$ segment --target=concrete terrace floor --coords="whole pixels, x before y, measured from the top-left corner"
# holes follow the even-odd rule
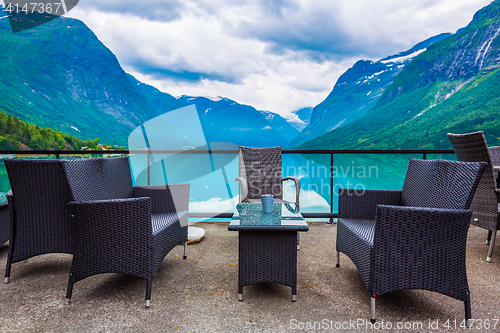
[[[276,332],[335,331],[335,325],[345,325],[340,331],[376,331],[363,323],[369,322],[370,298],[354,265],[346,256],[341,255],[341,268],[335,268],[335,248],[336,226],[323,223],[310,223],[310,232],[300,233],[301,249],[298,254],[298,289],[297,302],[291,302],[291,288],[275,284],[258,284],[244,288],[244,299],[241,303],[237,297],[238,234],[227,230],[228,223],[195,223],[206,230],[206,237],[200,243],[188,246],[188,259],[182,260],[183,246],[177,246],[164,260],[153,281],[152,304],[149,309],[144,308],[145,280],[118,274],[104,274],[88,278],[75,284],[72,305],[65,305],[67,279],[71,264],[71,255],[59,254],[42,255],[13,265],[10,284],[0,284],[0,332]],[[461,322],[464,318],[464,303],[434,292],[412,290],[391,293],[377,298],[377,312],[378,324],[391,322],[394,332],[457,331],[443,327],[447,320]],[[500,240],[497,244],[491,264],[484,262],[488,248],[485,244],[486,230],[470,227],[467,252],[468,276],[471,293],[473,318],[482,320],[499,318],[500,276]],[[7,257],[7,245],[0,247],[0,268],[4,269]],[[305,325],[317,322],[316,330],[307,330]],[[472,331],[488,332],[476,325]],[[489,328],[491,332],[500,332],[500,322],[495,329]],[[406,326],[399,330],[395,329],[398,323]],[[346,326],[358,321],[364,325]],[[318,324],[328,324],[329,329]]]

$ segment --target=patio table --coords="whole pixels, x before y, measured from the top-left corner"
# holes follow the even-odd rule
[[[228,231],[239,231],[238,288],[239,301],[243,300],[243,287],[260,282],[271,282],[283,284],[292,288],[292,301],[296,301],[297,286],[297,232],[310,230],[308,225],[294,204],[284,203],[274,203],[272,213],[263,213],[262,203],[244,203],[237,205],[236,210],[229,225]]]

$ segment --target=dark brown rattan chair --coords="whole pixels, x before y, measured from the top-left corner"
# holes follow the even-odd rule
[[[8,203],[6,202],[0,204],[0,246],[1,246],[9,240],[10,236],[10,217]]]
[[[239,146],[239,176],[234,180],[240,182],[240,202],[245,203],[255,203],[261,202],[261,195],[266,194],[272,194],[274,197],[274,202],[281,203],[290,203],[287,201],[283,200],[283,189],[282,182],[288,180],[293,180],[296,187],[295,205],[297,210],[299,210],[300,180],[296,177],[290,177],[282,178],[282,162],[281,147],[255,148]],[[300,249],[300,243],[299,234],[297,231],[297,249]]]
[[[275,202],[282,203],[289,203],[283,200],[283,189],[282,182],[286,180],[293,180],[296,187],[296,197],[295,206],[299,208],[300,181],[297,177],[287,177],[282,179],[282,166],[281,147],[259,148],[254,148],[239,146],[239,177],[234,180],[240,181],[240,200],[242,203],[247,202],[260,202],[262,194],[273,194]]]
[[[483,131],[465,134],[447,134],[450,140],[458,160],[461,161],[472,162],[483,161],[489,163],[481,179],[471,205],[472,214],[471,224],[488,230],[486,244],[490,246],[487,256],[486,261],[490,263],[494,247],[497,231],[500,227],[499,211],[498,206],[500,199],[500,191],[497,186],[495,175],[493,168],[494,162],[498,160],[498,147],[488,148]]]
[[[71,200],[69,188],[60,162],[56,160],[12,159],[5,159],[5,164],[11,186],[11,190],[7,196],[10,214],[10,235],[8,255],[5,277],[5,283],[9,282],[12,263],[16,263],[38,255],[50,253],[73,253],[73,247],[71,239],[71,229],[70,214],[68,204]]]
[[[184,242],[184,259],[186,255],[189,194],[189,184],[181,184],[158,186],[133,186],[130,171],[128,157],[118,157],[116,158],[105,158],[70,160],[63,160],[63,166],[74,201],[69,204],[72,217],[72,228],[74,244],[74,253],[67,293],[67,303],[70,302],[74,283],[93,275],[104,273],[122,273],[147,279],[146,300],[146,307],[150,306],[152,279],[166,255],[178,244]]]
[[[462,301],[465,305],[465,316],[467,320],[471,318],[470,297],[466,272],[466,243],[469,224],[472,211],[468,209],[486,163],[472,163],[437,160],[422,160],[410,159],[402,191],[366,190],[341,189],[339,193],[339,216],[337,230],[337,267],[339,267],[339,252],[346,254],[355,264],[371,296],[371,320],[375,323],[375,297],[397,290],[416,289],[435,291]]]

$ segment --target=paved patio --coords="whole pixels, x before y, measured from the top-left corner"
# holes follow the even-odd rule
[[[237,296],[238,232],[228,232],[226,223],[195,223],[206,230],[206,237],[200,243],[188,246],[188,259],[182,260],[182,246],[178,246],[166,257],[153,282],[152,305],[148,310],[144,306],[146,280],[118,274],[105,274],[91,277],[75,284],[72,305],[64,305],[67,279],[71,264],[71,255],[57,254],[42,255],[13,265],[10,284],[0,284],[0,331],[5,332],[276,332],[335,331],[335,326],[342,331],[377,331],[369,325],[369,296],[353,263],[342,254],[340,269],[335,268],[335,248],[336,226],[323,223],[311,223],[309,232],[301,234],[301,249],[298,254],[298,289],[297,302],[291,302],[291,288],[274,284],[258,284],[244,288],[244,301],[239,302]],[[448,319],[453,328],[455,318],[458,324],[464,319],[464,303],[437,293],[411,290],[397,292],[379,297],[377,301],[378,329],[382,323],[392,324],[392,331],[406,332],[455,331],[444,326]],[[491,264],[485,262],[488,247],[485,244],[486,230],[470,227],[468,243],[468,275],[472,301],[472,315],[474,319],[491,320],[499,318],[500,276],[500,241],[496,246]],[[7,256],[7,245],[0,247],[0,268],[3,275]],[[479,329],[477,322],[473,331],[484,332],[489,330]],[[494,330],[491,325],[490,332],[500,331],[500,322]],[[316,323],[316,330],[305,328]]]

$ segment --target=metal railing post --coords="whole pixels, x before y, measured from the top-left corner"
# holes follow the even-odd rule
[[[333,194],[334,196],[333,187],[333,153],[330,153],[330,213],[333,213]],[[328,224],[333,224],[333,217],[330,217]]]
[[[148,148],[147,153],[147,184],[149,187],[150,183],[150,151]]]

